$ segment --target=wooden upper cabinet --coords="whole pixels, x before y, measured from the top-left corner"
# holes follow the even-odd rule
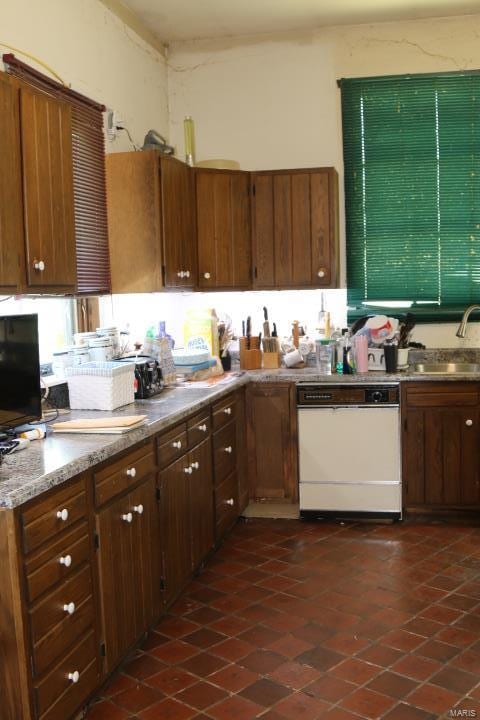
[[[258,172],[252,174],[253,193],[252,214],[254,288],[333,288],[338,284],[338,177],[334,168],[314,168],[308,169]]]
[[[129,152],[108,154],[106,158],[107,202],[112,293],[156,292],[162,288],[162,235],[160,189],[160,181],[158,167],[158,155],[154,150],[144,152]]]
[[[178,160],[167,156],[160,156],[160,182],[162,209],[164,283],[167,288],[192,288],[196,285],[197,264],[195,214],[195,176],[192,168]]]
[[[0,75],[0,240],[0,293],[8,294],[17,292],[21,289],[23,282],[24,254],[24,238],[21,171],[20,134],[18,110],[18,92],[4,75]]]
[[[237,288],[241,289],[251,287],[251,244],[250,221],[250,173],[238,171],[206,170],[196,169],[197,232],[198,254],[198,287],[205,290]]]
[[[73,291],[76,285],[76,261],[74,215],[72,154],[71,111],[68,105],[46,95],[23,86],[20,89],[20,110],[26,252],[27,284],[29,289],[46,289]]]

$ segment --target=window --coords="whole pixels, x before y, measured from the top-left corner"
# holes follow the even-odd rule
[[[407,308],[423,320],[455,320],[468,303],[480,301],[480,73],[442,75],[417,75],[341,80],[345,180],[348,306],[351,319],[365,314],[372,305],[395,314],[392,308]]]

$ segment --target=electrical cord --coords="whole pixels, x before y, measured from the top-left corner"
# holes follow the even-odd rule
[[[37,57],[27,52],[0,41],[0,46],[7,48],[24,56],[32,60],[41,66],[54,76],[60,83],[66,87],[69,87],[62,77],[57,73],[46,63]]]
[[[116,128],[117,130],[126,132],[131,144],[135,151],[139,151],[141,149],[140,146],[136,145],[134,142],[130,132],[129,131],[127,127],[117,125]]]

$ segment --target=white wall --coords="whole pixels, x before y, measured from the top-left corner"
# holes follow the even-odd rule
[[[480,14],[464,17],[331,28],[310,32],[248,38],[190,42],[173,45],[169,51],[170,138],[178,147],[180,157],[183,153],[183,117],[188,114],[195,120],[197,160],[220,157],[238,160],[244,169],[273,169],[285,167],[335,166],[340,174],[342,277],[345,269],[344,255],[343,174],[340,97],[336,81],[342,77],[447,71],[480,67]],[[462,343],[455,338],[454,326],[435,325],[417,328],[415,338],[431,346],[455,346]],[[467,344],[480,341],[480,333],[470,330]]]
[[[10,52],[5,43],[35,56],[53,68],[72,88],[120,112],[136,143],[141,145],[147,129],[155,128],[168,136],[168,113],[167,74],[165,58],[156,50],[146,43],[98,0],[16,0],[9,2],[2,0],[0,11],[0,52]],[[107,151],[132,149],[124,132],[120,137],[107,147]],[[33,61],[14,50],[19,59],[35,66]],[[36,66],[40,71],[46,72],[41,66]]]

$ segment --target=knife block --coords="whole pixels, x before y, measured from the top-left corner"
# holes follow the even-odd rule
[[[277,369],[281,366],[280,354],[279,352],[263,352],[263,368],[268,369]]]
[[[258,336],[252,336],[250,339],[250,349],[247,349],[247,337],[239,337],[240,363],[240,368],[246,370],[260,369],[262,366],[262,352],[260,348],[260,342]]]

